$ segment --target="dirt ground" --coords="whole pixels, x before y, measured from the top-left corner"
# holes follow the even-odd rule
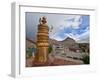
[[[61,59],[55,58],[52,57],[48,59],[48,61],[44,63],[40,63],[34,62],[34,58],[32,57],[28,59],[26,59],[26,67],[33,67],[46,66],[55,66],[68,65],[79,65],[79,63],[76,63],[74,62]]]

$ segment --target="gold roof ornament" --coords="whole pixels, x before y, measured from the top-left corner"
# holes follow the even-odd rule
[[[47,23],[45,15],[44,17],[40,18],[39,21],[40,24],[44,24]]]
[[[42,21],[42,25],[43,24],[47,23],[46,18],[45,16],[41,18],[43,19],[40,21]]]

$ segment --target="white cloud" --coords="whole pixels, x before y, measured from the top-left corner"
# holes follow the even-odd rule
[[[61,27],[67,27],[65,28],[70,27],[72,27],[74,29],[78,29],[80,24],[82,23],[82,19],[81,16],[77,15],[70,15],[72,16],[68,16],[68,20],[66,16],[66,20],[63,21],[59,24],[63,26]]]
[[[63,38],[62,38],[56,34],[54,35],[49,38],[54,39],[56,39],[54,40],[61,41],[65,39]]]
[[[53,38],[56,40],[59,41],[65,40],[59,36],[57,36]]]
[[[81,16],[75,16],[74,21],[72,23],[72,28],[77,29],[78,29],[80,24],[82,23],[82,19]]]
[[[84,42],[88,43],[89,41],[89,30],[86,31],[82,34],[78,36],[78,38],[77,42],[82,42],[80,43]]]
[[[63,34],[67,37],[73,38],[73,39],[77,41],[75,42],[89,42],[89,30],[85,31],[84,33],[80,34],[67,33],[65,33]]]
[[[78,34],[68,33],[63,34],[77,41],[78,40],[79,40],[78,36],[80,36]]]
[[[83,39],[85,37],[89,36],[89,30],[85,32],[78,37],[79,39]]]
[[[67,16],[63,16],[63,17],[58,19],[58,21],[55,21],[54,25],[53,23],[53,29],[51,33],[50,31],[50,36],[54,36],[55,33],[59,33],[61,29],[62,30],[66,28],[71,27],[74,29],[78,29],[80,26],[79,27],[80,23],[81,25],[82,19],[80,15],[65,15]],[[60,19],[60,20],[59,21],[59,19]],[[50,26],[51,26],[51,25],[50,24]]]

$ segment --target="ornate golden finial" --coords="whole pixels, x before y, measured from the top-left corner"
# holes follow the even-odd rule
[[[43,24],[47,23],[46,18],[47,17],[42,17],[42,22]]]
[[[46,18],[47,17],[43,17],[39,19],[39,23],[42,24],[43,24],[47,23]]]

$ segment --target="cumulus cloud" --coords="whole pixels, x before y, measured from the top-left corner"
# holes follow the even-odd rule
[[[79,40],[78,36],[80,36],[78,34],[68,33],[70,34],[66,33],[65,35],[77,41]]]
[[[76,36],[75,37],[73,33],[70,33],[70,34],[62,32],[66,29],[67,30],[67,28],[70,28],[71,27],[72,29],[77,29],[81,27],[79,26],[82,23],[82,19],[80,15],[67,15],[67,16],[64,16],[64,19],[62,18],[62,20],[61,21],[59,21],[59,23],[57,23],[58,25],[54,26],[54,28],[50,34],[50,38],[58,39],[58,35],[60,39],[59,40],[62,40],[69,36],[70,37],[74,38],[74,39],[77,39]],[[64,37],[62,37],[57,34],[63,34],[64,35]],[[62,39],[62,38],[64,38]],[[57,27],[56,26],[57,26]],[[55,27],[56,27],[56,28]],[[69,31],[68,31],[69,32]]]
[[[53,29],[51,34],[50,32],[50,37],[54,36],[55,32],[56,33],[62,32],[59,30],[63,30],[70,27],[73,29],[77,29],[81,26],[78,26],[81,24],[82,20],[81,16],[79,15],[65,15],[67,16],[63,16],[59,21],[58,19],[58,23],[54,24],[53,25]],[[55,20],[55,22],[56,22],[56,21]]]
[[[60,24],[64,27],[72,27],[74,29],[78,29],[80,24],[81,24],[82,20],[81,16],[75,15],[71,15],[73,16],[68,16],[68,19],[65,20]],[[66,16],[66,18],[67,18],[67,17]],[[70,19],[70,17],[71,17],[71,18]]]

